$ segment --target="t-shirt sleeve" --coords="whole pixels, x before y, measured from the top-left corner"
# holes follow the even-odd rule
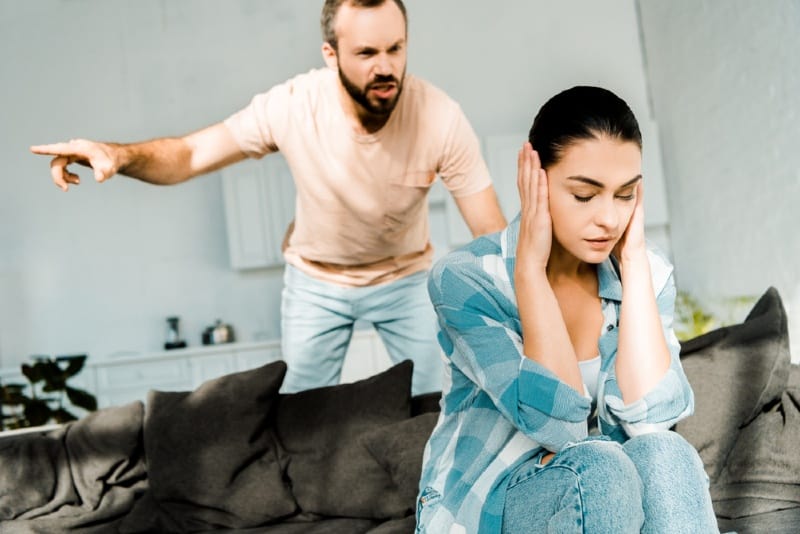
[[[275,86],[268,91],[254,96],[249,105],[227,118],[224,122],[243,152],[252,158],[259,158],[279,150],[280,133],[286,129],[290,97],[292,92],[291,84],[287,83]]]
[[[479,141],[477,136],[462,110],[457,104],[453,104],[449,114],[449,126],[446,130],[446,135],[443,154],[438,171],[445,186],[454,197],[464,197],[482,191],[491,185],[491,178],[486,164],[482,156]]]

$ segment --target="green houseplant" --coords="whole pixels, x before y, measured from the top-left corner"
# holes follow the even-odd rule
[[[52,357],[46,356],[35,356],[32,364],[22,364],[21,371],[30,384],[20,384],[16,383],[0,385],[0,398],[2,402],[2,416],[0,420],[0,430],[14,429],[38,426],[50,423],[63,423],[77,419],[76,415],[67,408],[80,408],[87,411],[97,410],[97,402],[95,396],[85,390],[71,386],[66,382],[83,370],[86,358],[85,354]]]

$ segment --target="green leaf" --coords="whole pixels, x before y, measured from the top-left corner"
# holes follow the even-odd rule
[[[52,412],[52,417],[56,422],[61,423],[65,423],[71,421],[77,420],[77,417],[75,415],[63,408],[60,408]]]
[[[11,405],[11,406],[27,404],[31,400],[20,391],[16,390],[7,390],[3,389],[2,396],[1,400],[3,405]]]
[[[63,390],[65,386],[66,376],[59,366],[53,360],[45,362],[38,362],[35,365],[41,366],[41,370],[46,384],[44,390],[47,391],[56,391]]]
[[[79,373],[83,369],[86,358],[86,355],[72,355],[70,356],[61,356],[57,357],[56,361],[68,361],[67,368],[63,372],[65,376],[65,379],[73,376]]]
[[[95,397],[87,391],[80,389],[66,386],[66,392],[69,399],[73,405],[84,409],[88,411],[93,411],[97,409],[97,401]]]
[[[22,364],[21,369],[24,376],[33,384],[37,383],[43,379],[42,369],[38,362],[32,366],[26,364]]]
[[[30,424],[30,426],[37,426],[45,424],[51,419],[52,411],[45,401],[37,400],[33,400],[25,406],[24,414],[27,420]]]

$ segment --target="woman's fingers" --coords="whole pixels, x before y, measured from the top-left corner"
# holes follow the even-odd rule
[[[520,150],[518,154],[518,187],[521,203],[523,210],[537,210],[538,185],[540,166],[538,155],[533,149],[530,143],[526,142]]]
[[[537,177],[538,175],[537,186],[537,204],[536,208],[538,213],[545,215],[549,218],[549,192],[547,175],[545,170],[541,168],[538,168]]]

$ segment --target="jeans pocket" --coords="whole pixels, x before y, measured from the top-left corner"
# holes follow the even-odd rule
[[[417,501],[416,518],[416,532],[420,533],[425,531],[423,529],[426,523],[426,519],[429,518],[435,504],[441,500],[441,494],[435,489],[431,487],[426,487],[421,493]]]

